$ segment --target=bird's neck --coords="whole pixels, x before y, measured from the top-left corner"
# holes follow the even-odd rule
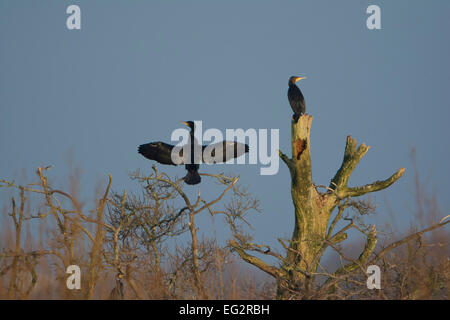
[[[191,130],[190,133],[190,140],[191,150],[194,150],[195,141],[194,130]]]

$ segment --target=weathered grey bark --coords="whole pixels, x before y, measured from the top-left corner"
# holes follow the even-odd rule
[[[324,193],[319,192],[312,179],[312,169],[310,153],[310,131],[313,117],[306,114],[300,117],[297,123],[291,121],[292,157],[290,158],[280,151],[279,155],[290,171],[291,179],[291,193],[295,211],[295,221],[294,230],[289,245],[282,243],[287,251],[286,255],[282,260],[281,267],[277,268],[269,265],[260,259],[247,253],[248,248],[244,248],[235,241],[230,241],[230,245],[244,260],[256,266],[276,278],[278,282],[278,298],[282,299],[289,298],[292,292],[302,291],[307,292],[314,279],[314,276],[323,253],[327,247],[335,245],[347,238],[346,232],[351,226],[346,227],[333,235],[333,230],[336,224],[340,219],[346,206],[341,204],[344,200],[384,189],[391,185],[403,175],[404,167],[387,179],[358,187],[348,187],[348,181],[355,167],[367,152],[370,147],[363,144],[358,147],[356,141],[348,135],[343,161],[341,166]],[[374,226],[367,236],[367,243],[357,262],[349,265],[336,273],[347,272],[355,269],[359,264],[363,264],[374,250],[376,243],[376,231]],[[338,207],[340,208],[330,224],[330,218],[333,212]]]

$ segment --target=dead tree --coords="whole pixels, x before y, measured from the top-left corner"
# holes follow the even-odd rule
[[[348,135],[342,165],[323,192],[319,191],[312,179],[312,167],[310,153],[310,130],[313,117],[306,114],[300,117],[297,123],[291,122],[292,155],[291,159],[279,150],[279,156],[289,169],[291,177],[291,193],[295,211],[295,222],[293,234],[289,243],[279,240],[286,250],[286,255],[282,256],[273,252],[269,248],[232,240],[230,244],[239,255],[246,261],[256,266],[276,278],[278,286],[278,298],[283,299],[292,297],[293,293],[302,290],[307,293],[313,284],[314,278],[318,271],[320,260],[325,250],[329,247],[334,247],[348,237],[346,231],[357,226],[352,221],[340,231],[334,233],[334,229],[337,223],[342,217],[343,212],[350,204],[351,198],[357,197],[387,188],[400,178],[404,172],[403,167],[386,180],[378,181],[363,186],[353,187],[348,186],[348,181],[356,166],[368,151],[370,147],[364,144],[357,146],[355,139]],[[367,242],[357,261],[353,261],[334,273],[334,278],[342,273],[350,271],[365,263],[374,250],[377,241],[375,225],[366,231],[360,230],[366,234]],[[274,256],[281,260],[281,267],[272,266],[255,256],[251,255],[246,251],[253,251]],[[336,208],[338,208],[336,215],[331,219]]]

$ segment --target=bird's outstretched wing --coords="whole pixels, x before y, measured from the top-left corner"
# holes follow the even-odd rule
[[[221,142],[205,146],[202,146],[203,154],[203,163],[211,164],[220,163],[224,163],[230,160],[230,159],[237,158],[246,153],[249,152],[249,145],[232,141],[223,141]]]
[[[138,147],[138,152],[146,158],[152,160],[154,160],[162,164],[171,165],[179,165],[184,164],[183,157],[183,148],[174,146],[163,142],[150,142],[152,143],[143,144]],[[179,163],[175,163],[172,159],[171,155],[174,148],[176,148],[174,152],[178,151],[179,159]]]

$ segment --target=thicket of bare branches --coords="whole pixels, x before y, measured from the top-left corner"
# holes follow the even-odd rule
[[[261,262],[265,256],[279,259],[281,268],[286,251],[290,250],[287,240],[279,239],[280,249],[255,244],[249,231],[251,227],[246,215],[260,210],[258,203],[247,190],[238,184],[239,177],[204,174],[206,183],[220,185],[221,191],[214,197],[208,199],[198,192],[194,197],[185,192],[182,179],[174,179],[154,168],[148,177],[137,172],[130,176],[140,185],[140,193],[115,192],[111,190],[112,177],[108,178],[105,188],[98,195],[93,208],[87,209],[79,197],[78,180],[72,176],[72,186],[66,191],[53,187],[46,175],[47,168],[37,168],[37,182],[30,184],[17,184],[13,181],[1,180],[2,199],[11,194],[7,203],[3,204],[2,231],[0,238],[0,298],[19,299],[38,298],[89,299],[276,299],[277,282],[270,277],[257,277],[236,251],[243,247],[247,251],[253,251]],[[448,234],[443,226],[448,222],[437,208],[436,200],[425,193],[416,179],[417,217],[423,220],[404,237],[396,230],[378,230],[378,243],[373,253],[362,262],[349,248],[329,241],[326,250],[334,252],[336,258],[319,260],[320,270],[308,276],[309,282],[307,287],[290,286],[291,298],[306,299],[448,299],[450,274]],[[375,211],[375,204],[367,199],[357,201],[344,199],[335,214],[347,222],[337,234],[355,229],[369,239],[374,229],[364,224],[364,217]],[[231,237],[227,243],[221,245],[214,236],[206,236],[198,227],[197,220],[201,215],[220,216],[230,229]],[[382,270],[382,290],[367,290],[367,268],[369,264],[377,264]],[[79,265],[82,272],[81,290],[69,290],[66,286],[66,268],[70,265]]]
[[[21,299],[34,298],[109,299],[247,299],[270,298],[270,288],[258,282],[231,252],[227,245],[220,245],[214,236],[200,236],[196,221],[199,215],[223,216],[232,225],[238,220],[244,221],[247,213],[258,208],[258,203],[238,183],[239,177],[227,177],[222,174],[216,175],[203,174],[210,184],[216,182],[223,189],[214,199],[207,199],[198,192],[192,200],[183,189],[183,179],[174,180],[154,167],[150,176],[144,176],[137,172],[130,176],[140,184],[140,194],[130,194],[111,191],[111,175],[104,191],[96,201],[96,206],[90,210],[85,209],[78,197],[76,188],[70,187],[72,193],[54,188],[48,181],[45,168],[37,168],[38,182],[21,186],[12,181],[0,180],[0,187],[14,190],[10,205],[4,207],[0,260],[0,298]],[[69,290],[66,286],[66,268],[71,265],[78,265],[81,269],[81,290]],[[28,198],[33,196],[37,196],[32,207]],[[231,199],[223,205],[223,199],[228,193]],[[23,239],[25,232],[28,239]]]

